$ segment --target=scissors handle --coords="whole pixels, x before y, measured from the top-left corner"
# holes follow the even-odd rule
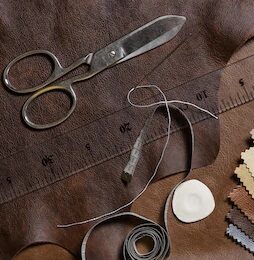
[[[7,88],[16,93],[22,94],[31,93],[39,90],[45,87],[61,77],[66,74],[83,64],[91,65],[90,64],[93,54],[91,53],[86,56],[79,59],[69,66],[70,67],[63,68],[60,63],[58,59],[54,54],[49,51],[45,50],[32,50],[34,51],[29,51],[23,54],[22,54],[14,59],[8,64],[3,73],[3,81]],[[48,57],[53,63],[53,71],[49,78],[38,86],[34,86],[29,88],[21,89],[14,87],[9,78],[9,74],[11,69],[14,64],[21,60],[34,55],[43,55]]]
[[[70,85],[65,85],[67,86],[62,85],[56,86],[50,85],[52,86],[45,87],[37,91],[31,96],[30,96],[24,104],[22,108],[22,117],[25,123],[32,128],[40,130],[45,129],[47,129],[58,125],[65,121],[73,112],[76,106],[77,100],[76,95],[74,91]],[[49,92],[52,91],[61,91],[67,93],[71,99],[71,106],[69,110],[65,116],[53,122],[44,124],[38,124],[33,122],[29,119],[28,112],[27,113],[29,105],[36,99],[36,98],[45,93]]]
[[[82,57],[69,66],[65,68],[62,67],[59,61],[56,56],[52,53],[46,50],[34,50],[25,53],[19,56],[10,62],[5,69],[3,75],[3,79],[5,84],[7,88],[16,93],[24,94],[27,93],[36,92],[31,96],[30,96],[24,104],[22,110],[22,116],[25,123],[29,126],[35,129],[45,129],[53,127],[61,123],[67,119],[73,112],[76,106],[76,96],[71,84],[78,80],[83,79],[92,75],[89,69],[82,77],[78,76],[74,76],[73,78],[66,80],[60,82],[55,85],[49,85],[66,74],[78,67],[82,64],[90,65],[92,60],[93,54],[91,53],[84,57]],[[18,89],[13,86],[9,78],[9,73],[12,66],[19,61],[23,59],[33,55],[45,55],[50,58],[53,62],[53,71],[49,78],[44,82],[40,85],[29,88],[23,89]],[[53,122],[44,124],[38,124],[33,122],[29,119],[28,112],[28,107],[35,99],[41,95],[52,91],[61,91],[66,93],[71,99],[72,104],[67,114],[62,118]]]

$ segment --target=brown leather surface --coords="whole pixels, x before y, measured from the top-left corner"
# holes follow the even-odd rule
[[[58,246],[52,244],[49,244],[45,245],[40,245],[32,246],[27,249],[23,251],[17,256],[12,259],[25,260],[56,260],[60,259],[67,260],[74,260],[78,259],[69,253],[69,252],[62,248]]]
[[[254,227],[251,221],[245,216],[244,215],[237,207],[233,207],[230,211],[227,216],[230,222],[232,223],[242,230],[247,235],[253,240],[254,240]]]
[[[230,199],[234,204],[236,206],[240,209],[241,209],[245,216],[253,223],[254,223],[254,201],[248,192],[249,191],[246,191],[245,187],[241,186],[236,187],[238,188],[234,188],[234,190],[230,193],[229,197]]]
[[[245,250],[226,237],[225,232],[228,224],[225,218],[231,207],[228,202],[228,195],[236,185],[236,179],[232,177],[239,160],[241,152],[249,147],[249,132],[253,125],[253,121],[249,120],[253,114],[254,102],[252,102],[220,115],[221,131],[221,142],[220,151],[215,163],[209,166],[194,170],[191,177],[198,179],[206,184],[212,191],[215,197],[216,207],[212,215],[198,223],[188,224],[183,224],[175,219],[172,213],[169,217],[170,222],[170,231],[172,242],[172,259],[186,260],[191,259],[219,260],[224,259],[236,260],[241,259],[253,259],[253,256]],[[159,181],[151,185],[142,197],[133,205],[132,210],[161,223],[164,204],[169,191],[183,176],[179,174]],[[54,255],[53,259],[74,260],[70,255],[64,257],[65,249],[61,250],[61,258],[58,254],[60,248],[51,246],[45,245],[43,246],[30,248],[21,252],[18,256],[13,259],[17,260],[36,259],[40,260],[49,259]],[[254,52],[254,43],[249,50],[249,54]],[[244,76],[244,67],[243,71],[239,71],[239,75]],[[244,122],[240,126],[239,122]],[[112,236],[116,238],[113,232]],[[55,254],[52,248],[55,248]],[[38,256],[42,253],[42,257]]]
[[[232,110],[220,115],[221,131],[221,143],[219,155],[213,165],[194,170],[191,177],[196,178],[204,182],[212,191],[215,196],[216,208],[210,217],[200,222],[192,224],[183,224],[176,220],[172,213],[170,217],[170,227],[173,245],[172,252],[172,259],[202,259],[209,260],[216,259],[220,260],[224,258],[232,260],[245,259],[253,259],[253,256],[244,249],[238,246],[224,235],[227,227],[227,222],[225,218],[231,207],[228,202],[228,195],[236,185],[237,181],[233,176],[235,168],[238,166],[241,152],[250,147],[249,136],[249,132],[253,127],[252,117],[254,106],[253,102]],[[152,184],[142,197],[134,204],[132,210],[148,217],[156,221],[162,221],[162,215],[165,199],[169,191],[183,176],[177,175],[162,180]],[[72,260],[77,259],[69,255],[67,256],[65,250],[51,245],[43,245],[45,246],[33,247],[25,250],[18,255],[14,260],[24,260],[29,259],[34,260],[55,259]],[[251,42],[245,46],[233,57],[232,61],[250,55],[254,53],[254,42]],[[238,72],[239,78],[245,78],[246,72],[246,68],[242,67]],[[222,79],[225,87],[231,75],[225,75],[226,77]],[[226,91],[226,89],[221,89],[221,91]]]
[[[140,82],[153,66],[161,61],[187,37],[186,42],[142,82],[155,83],[164,88],[177,84],[225,64],[235,50],[254,34],[252,23],[253,1],[201,1],[198,6],[196,1],[163,1],[155,7],[155,1],[124,1],[28,1],[21,4],[16,1],[1,2],[2,14],[1,71],[12,58],[25,51],[36,48],[44,48],[53,51],[65,65],[90,50],[96,49],[153,18],[166,13],[186,15],[189,22],[180,35],[171,43],[123,66],[109,70],[102,75],[87,82],[83,82],[75,90],[79,99],[79,105],[73,117],[64,125],[46,132],[32,132],[20,122],[19,111],[26,97],[13,95],[2,89],[1,110],[9,112],[4,114],[1,123],[7,131],[1,131],[1,151],[4,156],[25,146],[52,137],[81,124],[80,118],[84,119],[82,123],[91,121],[100,115],[109,113],[126,104],[125,96],[128,90]],[[108,211],[128,201],[139,192],[149,177],[154,166],[163,141],[146,146],[141,162],[132,183],[127,188],[122,185],[119,176],[129,156],[122,156],[70,178],[6,204],[0,206],[0,240],[2,259],[8,259],[16,252],[32,243],[47,242],[56,243],[76,253],[79,251],[80,242],[88,226],[81,226],[64,230],[57,229],[56,225],[60,223],[76,221],[95,216]],[[203,222],[186,226],[178,223],[172,229],[173,248],[172,257],[183,259],[202,254],[208,260],[212,251],[214,259],[231,248],[231,244],[221,235],[225,213],[222,209],[226,207],[223,203],[219,212]],[[216,156],[219,144],[218,123],[213,120],[208,120],[203,123],[195,126],[196,140],[195,167],[212,162]],[[108,259],[118,259],[118,251],[127,228],[121,223],[110,225],[103,230],[104,236],[95,236],[89,255],[94,259],[101,259],[101,254]],[[172,184],[182,176],[178,175],[162,181],[152,186],[148,198],[143,202],[136,203],[133,209],[155,218],[154,214],[158,213]],[[171,140],[170,149],[167,153],[167,158],[160,169],[159,178],[185,168],[187,161],[186,144],[182,134],[176,134]],[[212,167],[220,168],[206,168],[202,176],[209,187],[219,189],[219,175],[227,184],[229,176],[220,171],[228,172],[231,164],[225,164],[222,159],[218,167],[218,159]],[[225,148],[231,153],[227,158],[234,160],[244,138],[242,134],[238,140],[226,140]],[[212,230],[211,238],[208,242],[200,237],[200,230],[205,230],[202,235]],[[46,104],[48,109],[61,108],[62,104],[55,104],[52,100]],[[216,192],[216,202],[220,202],[226,189]],[[226,132],[233,134],[227,125],[222,127],[223,138],[227,138]],[[223,115],[222,124],[226,118],[231,125],[233,119]],[[218,87],[219,74],[212,84]],[[184,252],[182,242],[183,234],[186,239]],[[248,107],[247,111],[243,110],[246,115],[253,109]],[[243,126],[244,135],[250,130]],[[32,72],[25,68],[28,77]],[[115,248],[116,254],[112,253],[112,244]],[[34,162],[28,162],[32,170]],[[236,145],[236,149],[230,149],[231,145]],[[94,98],[101,109],[94,104]],[[214,227],[214,222],[218,223],[218,228]],[[246,256],[241,252],[235,255]],[[115,86],[120,86],[117,93]],[[66,161],[70,160],[67,153]],[[201,172],[197,170],[194,175]],[[216,88],[212,91],[216,94]]]
[[[191,259],[219,260],[224,259],[236,260],[241,259],[253,259],[253,255],[249,253],[244,249],[238,246],[231,240],[226,237],[225,232],[228,224],[225,218],[231,206],[228,202],[228,195],[236,185],[237,181],[233,177],[235,168],[238,165],[241,152],[249,147],[249,132],[253,127],[252,115],[253,115],[254,104],[253,102],[225,113],[220,116],[221,130],[221,142],[220,151],[215,163],[207,167],[194,170],[190,178],[195,178],[205,183],[212,191],[214,195],[216,206],[214,212],[207,218],[199,222],[191,224],[183,224],[176,220],[172,213],[169,217],[169,221],[172,244],[172,259],[186,260]],[[165,179],[153,184],[150,188],[138,202],[134,204],[132,210],[158,221],[162,221],[162,213],[163,205],[168,192],[183,176],[177,175]],[[244,67],[243,71],[239,71],[239,75],[244,76]]]

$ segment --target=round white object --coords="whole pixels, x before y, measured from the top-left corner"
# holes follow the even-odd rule
[[[175,215],[180,221],[187,223],[195,222],[203,219],[210,215],[213,211],[215,207],[215,201],[212,193],[208,187],[204,184],[197,180],[193,179],[185,182],[179,185],[175,191],[172,202],[172,208]]]

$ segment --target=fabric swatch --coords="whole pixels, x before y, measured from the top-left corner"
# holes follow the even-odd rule
[[[245,164],[247,165],[247,167],[251,173],[253,177],[254,175],[254,159],[253,161],[254,157],[254,147],[250,147],[250,148],[241,153],[241,159],[243,159]]]
[[[235,188],[229,195],[229,200],[235,205],[230,210],[230,212],[226,215],[230,223],[227,229],[226,234],[231,238],[237,243],[242,246],[248,250],[252,253],[254,252],[254,159],[254,147],[250,147],[250,148],[241,153],[241,158],[244,162],[237,167],[234,172],[240,181],[242,185]],[[254,137],[254,128],[250,133],[252,140]]]
[[[228,214],[227,217],[231,223],[238,227],[240,229],[253,240],[254,240],[254,226],[251,222],[237,207],[233,207]]]
[[[243,185],[252,197],[253,199],[254,197],[254,178],[253,178],[251,173],[247,167],[246,164],[241,164],[240,166],[235,169],[235,173],[240,180]]]
[[[230,223],[227,229],[226,234],[238,243],[240,244],[252,253],[254,252],[254,243],[247,235],[234,225]]]
[[[230,199],[234,204],[236,206],[243,212],[245,216],[247,216],[249,220],[253,223],[254,223],[254,201],[244,187],[240,186],[238,186],[230,193],[229,197]]]

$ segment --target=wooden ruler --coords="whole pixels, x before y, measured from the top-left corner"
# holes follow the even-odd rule
[[[6,158],[1,159],[0,164],[0,204],[7,202],[31,192],[42,188],[111,159],[124,154],[131,150],[133,144],[143,126],[144,121],[137,119],[137,114],[144,113],[135,108],[128,106],[122,109],[88,124],[40,144],[29,147]],[[254,99],[254,55],[235,62],[222,69],[212,71],[166,91],[168,99],[178,99],[191,102],[209,110],[215,114],[219,114],[227,111],[251,101]],[[166,120],[163,120],[159,117],[151,130],[148,137],[147,142],[153,141],[165,136],[167,129],[167,125]],[[207,115],[186,106],[182,106],[192,123],[196,123],[209,118]],[[215,90],[218,86],[218,81],[214,80],[222,71],[222,79],[221,86],[224,90],[220,92],[219,101]],[[247,73],[240,78],[237,77],[235,71],[242,66],[246,67]],[[230,75],[230,84],[225,85],[223,82],[223,75]],[[172,128],[173,133],[182,127],[173,123]],[[144,120],[149,115],[149,111],[145,111],[143,116]],[[80,143],[84,144],[82,152],[79,148]],[[62,153],[68,153],[68,161],[66,161],[66,157]],[[33,160],[32,166],[27,162]]]

